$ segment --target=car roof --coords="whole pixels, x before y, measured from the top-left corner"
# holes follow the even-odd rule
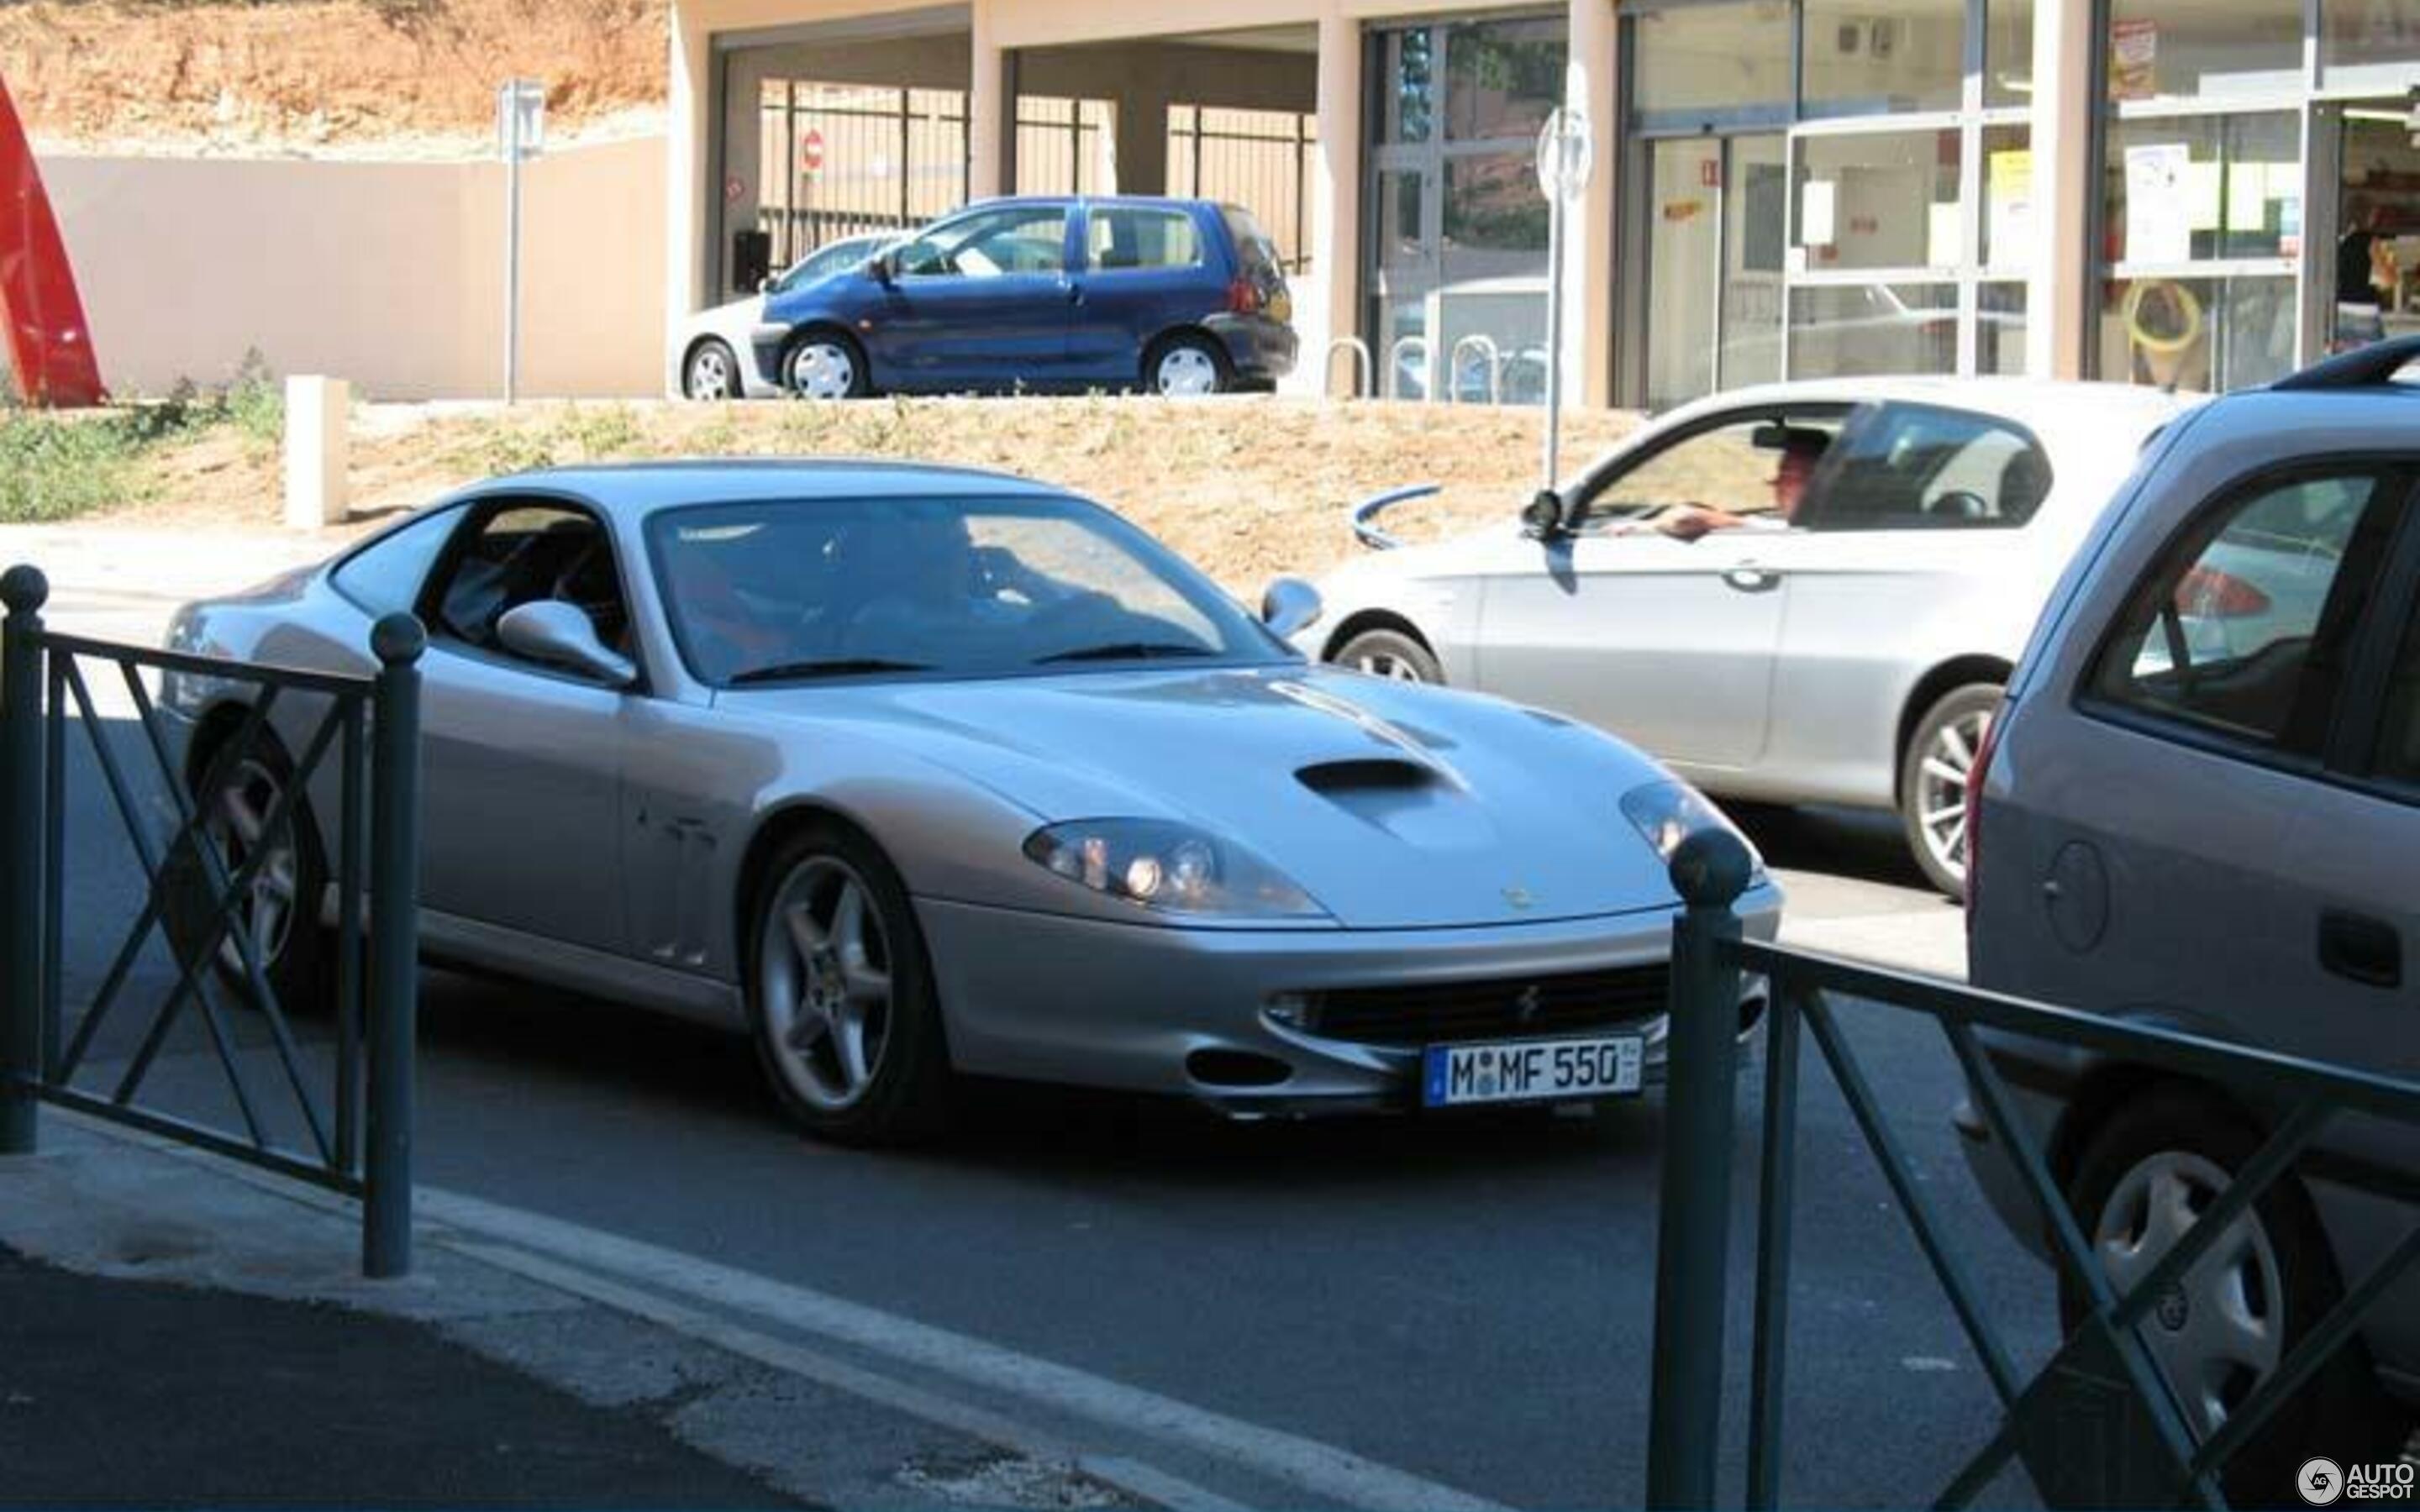
[[[2040,428],[2062,428],[2081,423],[2102,427],[2133,420],[2146,430],[2188,408],[2207,402],[2207,396],[2129,384],[2009,378],[1954,378],[1887,376],[1793,381],[1730,391],[1682,407],[1661,420],[1677,421],[1767,403],[1899,403],[1936,405],[2006,417]]]
[[[1070,498],[1065,490],[1011,475],[970,468],[851,459],[733,458],[574,466],[536,470],[487,480],[457,494],[457,499],[474,500],[525,493],[570,494],[613,513],[643,514],[679,505],[804,499],[910,499],[943,495],[954,498],[991,497]]]

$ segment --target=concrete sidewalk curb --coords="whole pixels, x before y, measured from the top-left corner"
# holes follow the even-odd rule
[[[1130,1460],[1079,1455],[1052,1437],[857,1367],[768,1339],[692,1308],[428,1221],[415,1225],[421,1263],[410,1278],[374,1283],[359,1276],[359,1211],[349,1199],[101,1120],[46,1109],[41,1154],[0,1160],[0,1242],[33,1258],[81,1273],[317,1303],[412,1321],[598,1408],[644,1410],[689,1446],[815,1505],[848,1507],[1163,1505],[1184,1512],[1236,1512],[1237,1505]]]

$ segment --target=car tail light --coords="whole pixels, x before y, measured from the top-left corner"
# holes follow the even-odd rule
[[[1981,875],[1981,800],[2005,722],[2013,706],[2005,697],[1988,720],[1965,782],[1965,910],[1970,928],[1979,893]]]
[[[1240,316],[1258,315],[1264,308],[1265,299],[1258,285],[1249,277],[1238,277],[1230,284],[1227,294],[1227,307],[1230,313]]]
[[[2254,583],[2214,567],[2196,564],[2180,579],[2174,596],[2179,612],[2191,617],[2215,619],[2250,617],[2267,613],[2273,607],[2271,598]]]

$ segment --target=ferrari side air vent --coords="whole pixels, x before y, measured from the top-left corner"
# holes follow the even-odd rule
[[[1336,761],[1302,767],[1295,776],[1309,789],[1330,797],[1354,793],[1414,791],[1444,782],[1444,776],[1431,767],[1414,762],[1383,758]]]

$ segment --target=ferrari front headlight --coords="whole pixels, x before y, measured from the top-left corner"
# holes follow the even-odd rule
[[[1668,779],[1630,790],[1621,800],[1621,809],[1642,838],[1668,866],[1683,841],[1700,829],[1720,828],[1730,831],[1746,846],[1752,862],[1751,886],[1765,880],[1765,869],[1760,851],[1719,809],[1685,783]]]
[[[1034,832],[1023,844],[1025,855],[1055,874],[1097,892],[1163,914],[1208,918],[1321,918],[1327,915],[1305,891],[1276,869],[1235,842],[1178,822],[1142,819],[1101,819],[1061,823]]]

